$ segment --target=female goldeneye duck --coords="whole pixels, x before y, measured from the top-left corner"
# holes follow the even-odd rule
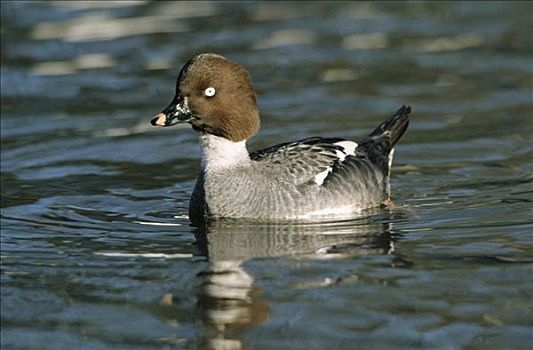
[[[246,150],[246,142],[258,131],[260,122],[255,93],[249,72],[241,65],[216,54],[205,53],[196,56],[186,63],[179,74],[174,97],[168,107],[152,119],[152,125],[168,126],[180,123],[189,123],[199,134],[202,151],[201,170],[192,195],[189,207],[189,217],[193,223],[202,223],[207,220],[226,217],[262,220],[290,220],[299,219],[310,220],[326,216],[337,216],[358,213],[364,209],[387,204],[390,196],[389,182],[393,148],[408,127],[410,107],[404,105],[366,137],[358,142],[337,138],[312,137],[297,141],[284,143],[250,153]]]

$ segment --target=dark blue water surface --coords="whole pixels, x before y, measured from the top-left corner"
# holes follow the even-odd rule
[[[533,28],[531,3],[495,2],[337,2],[51,2],[1,1],[1,347],[8,349],[533,349]],[[152,129],[148,120],[170,102],[179,68],[193,55],[204,51],[220,53],[249,67],[256,87],[262,118],[262,130],[249,144],[250,150],[313,135],[361,138],[403,103],[413,107],[412,124],[398,146],[392,179],[394,207],[365,213],[361,218],[314,224],[258,224],[224,221],[203,230],[189,226],[187,204],[200,166],[197,133],[187,128]]]

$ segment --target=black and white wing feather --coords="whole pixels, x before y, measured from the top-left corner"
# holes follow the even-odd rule
[[[333,163],[339,159],[339,154],[343,153],[343,147],[337,142],[351,142],[338,138],[329,138],[313,137],[293,142],[280,144],[269,148],[254,152],[250,156],[252,160],[258,161],[277,171],[281,171],[280,178],[284,177],[293,181],[298,185],[304,184],[314,180],[315,175],[328,169]]]
[[[343,182],[350,181],[355,179],[373,182],[386,178],[389,173],[391,151],[394,145],[403,134],[408,126],[408,118],[410,111],[410,107],[404,106],[375,129],[366,139],[359,143],[339,138],[328,138],[314,137],[288,143],[281,144],[262,150],[254,152],[250,155],[252,160],[262,162],[283,177],[298,185],[313,184],[326,187],[342,185]]]

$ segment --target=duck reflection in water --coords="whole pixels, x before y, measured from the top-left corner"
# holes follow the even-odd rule
[[[242,343],[241,335],[244,330],[260,325],[268,319],[270,310],[267,302],[261,296],[259,288],[254,286],[254,280],[242,267],[240,261],[213,261],[205,271],[199,274],[201,283],[197,296],[197,306],[204,324],[208,331],[208,335],[202,346],[211,349],[237,349],[250,348]]]
[[[392,254],[394,250],[392,224],[390,218],[383,218],[382,210],[379,216],[360,218],[341,221],[306,224],[302,223],[276,223],[262,224],[232,220],[218,220],[196,229],[195,234],[197,241],[197,254],[208,258],[208,267],[198,275],[197,308],[206,329],[207,338],[201,341],[204,348],[213,349],[246,349],[251,347],[243,343],[242,336],[245,330],[256,327],[264,323],[269,317],[271,309],[253,278],[243,267],[243,263],[253,258],[272,257],[294,257],[310,259],[346,258],[374,254]],[[334,281],[343,280],[337,276]]]

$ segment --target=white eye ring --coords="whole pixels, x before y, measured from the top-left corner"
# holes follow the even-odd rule
[[[210,97],[214,96],[216,92],[215,88],[211,87],[208,87],[204,92],[205,96]]]

